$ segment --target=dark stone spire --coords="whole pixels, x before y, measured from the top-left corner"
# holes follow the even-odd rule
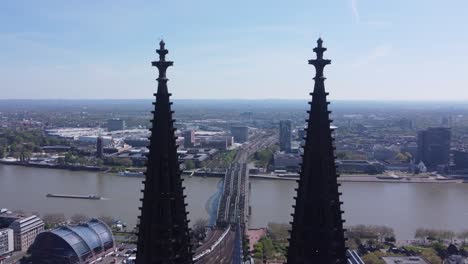
[[[174,63],[170,61],[166,61],[165,57],[168,52],[165,48],[165,43],[161,40],[160,47],[157,51],[159,55],[159,61],[152,62],[152,65],[157,67],[159,71],[158,84],[158,89],[156,94],[155,111],[152,111],[153,115],[149,150],[143,195],[138,236],[137,264],[183,264],[192,263],[192,256],[186,208],[183,191],[181,175],[178,158],[174,124],[172,117],[173,111],[171,111],[170,93],[168,93],[166,73],[167,68]]]
[[[290,242],[287,260],[287,264],[328,264],[347,263],[342,214],[339,198],[340,194],[338,189],[333,140],[330,126],[331,122],[329,118],[328,103],[326,97],[329,94],[325,92],[323,70],[332,61],[323,59],[323,54],[326,49],[322,45],[323,41],[319,38],[314,52],[318,55],[315,60],[309,60],[309,64],[315,65],[316,70],[315,83],[311,105],[309,113],[307,133],[305,141],[303,159],[301,166],[300,178],[294,210]]]

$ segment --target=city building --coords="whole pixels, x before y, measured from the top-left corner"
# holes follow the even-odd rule
[[[292,129],[291,121],[289,120],[282,120],[280,121],[279,130],[279,140],[280,150],[288,153],[291,152],[291,141],[292,133],[291,129]]]
[[[13,230],[9,228],[2,228],[4,229],[0,229],[0,256],[4,255],[13,251],[14,249],[14,239]]]
[[[88,135],[86,136],[79,136],[78,139],[79,143],[83,144],[84,145],[93,145],[97,144],[97,141],[99,137],[101,138],[104,146],[110,145],[112,142],[112,137],[108,136],[100,136],[94,135],[90,136]]]
[[[125,121],[119,118],[115,118],[107,120],[107,127],[108,131],[111,131],[124,130],[126,126],[125,125]]]
[[[166,72],[167,68],[173,65],[173,61],[166,61],[167,50],[164,41],[160,41],[160,48],[156,51],[159,55],[159,61],[155,61],[151,64],[157,67],[159,72],[157,91],[151,131],[149,151],[147,164],[146,177],[144,184],[141,212],[139,219],[136,263],[145,263],[161,264],[165,263],[180,264],[192,263],[193,256],[189,232],[186,206],[177,152],[175,132],[170,99],[170,93],[168,92]]]
[[[243,143],[248,141],[249,133],[249,128],[246,126],[231,126],[231,134],[233,137],[235,142],[238,143]]]
[[[456,150],[452,150],[454,166],[455,169],[459,170],[463,170],[468,169],[468,151],[460,149],[454,149]]]
[[[213,148],[221,150],[227,150],[228,148],[227,140],[225,139],[212,139],[210,140],[206,140],[200,141],[200,147],[205,148]]]
[[[145,147],[147,147],[149,144],[149,140],[146,138],[129,137],[124,139],[124,143],[136,148]]]
[[[183,132],[184,144],[184,148],[190,148],[194,146],[195,142],[195,131],[193,130],[187,130]]]
[[[50,230],[44,231],[37,236],[28,251],[30,255],[30,261],[35,264],[64,263],[70,264],[81,263],[92,263],[113,250],[115,246],[114,238],[111,230],[106,224],[97,219],[93,219],[85,223],[74,225],[63,226]]]
[[[418,133],[418,143],[417,164],[421,161],[429,168],[435,168],[440,165],[449,165],[450,161],[451,134],[450,128],[440,127],[434,128],[429,128]]]
[[[298,137],[296,138],[300,141],[304,141],[303,140],[306,135],[306,130],[302,128],[300,129],[298,129],[297,134]]]
[[[24,216],[13,214],[5,214],[0,214],[0,228],[4,228],[7,227],[13,230],[14,251],[26,251],[33,242],[35,238],[38,234],[44,230],[44,222],[38,217],[34,215],[28,216]]]
[[[326,49],[322,45],[322,41],[319,37],[315,51],[317,58],[309,61],[316,69],[315,84],[310,105],[309,116],[307,122],[307,133],[305,142],[299,182],[295,199],[293,218],[291,225],[290,243],[288,248],[287,259],[287,264],[319,263],[328,264],[348,264],[346,252],[341,205],[338,187],[332,132],[330,125],[327,97],[324,85],[325,78],[323,74],[324,67],[332,61],[323,59],[323,54]]]
[[[279,169],[281,170],[282,169],[290,171],[297,171],[302,160],[301,156],[297,153],[298,154],[286,153],[282,152],[278,152],[273,155],[273,162],[274,168],[275,170]]]
[[[43,146],[42,149],[45,153],[63,153],[67,152],[71,150],[71,147],[69,146],[56,145],[54,146]]]
[[[412,256],[410,257],[382,257],[382,260],[387,264],[430,264],[422,258],[417,256]]]
[[[381,173],[385,171],[385,166],[381,163],[377,161],[357,160],[340,160],[335,162],[338,167],[338,172],[343,173],[355,173],[376,174]],[[407,171],[409,167],[407,163],[406,168]]]
[[[98,137],[97,139],[96,146],[96,157],[99,158],[103,158],[104,148],[103,140],[102,137]]]

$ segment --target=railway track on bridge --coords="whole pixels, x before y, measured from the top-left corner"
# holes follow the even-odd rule
[[[249,192],[250,188],[249,179],[249,174],[248,157],[261,148],[267,147],[275,142],[275,135],[269,134],[265,139],[260,136],[256,136],[250,143],[243,146],[239,149],[231,165],[226,172],[223,183],[222,192],[218,207],[216,225],[212,235],[201,247],[197,249],[194,259],[195,263],[232,263],[234,254],[239,254],[239,252],[234,252],[235,238],[235,229],[241,228],[240,233],[243,233],[244,229],[248,227],[248,220],[250,212],[249,205]],[[243,259],[240,255],[237,259]]]

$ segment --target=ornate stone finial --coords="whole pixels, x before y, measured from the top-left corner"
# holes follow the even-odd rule
[[[316,54],[316,59],[309,60],[309,64],[311,64],[315,66],[316,70],[316,77],[323,78],[323,71],[325,66],[331,63],[331,62],[332,61],[323,59],[323,55],[327,48],[323,47],[323,41],[320,37],[317,41],[317,46],[313,50]]]
[[[159,61],[156,61],[152,62],[152,65],[158,68],[159,72],[159,76],[157,80],[160,81],[167,82],[166,73],[167,68],[173,65],[173,61],[166,61],[166,55],[168,54],[168,50],[165,47],[165,43],[162,39],[159,43],[160,47],[156,51],[159,55]]]
[[[165,61],[165,57],[168,53],[168,51],[169,50],[165,49],[165,43],[162,39],[159,44],[160,46],[161,47],[157,50],[155,51],[159,54],[159,58],[161,62]]]
[[[317,44],[320,49],[322,46],[323,41],[320,37],[317,41]]]

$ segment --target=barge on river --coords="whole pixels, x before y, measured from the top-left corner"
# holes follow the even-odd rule
[[[101,196],[91,195],[86,196],[82,195],[74,195],[56,194],[47,194],[46,197],[59,198],[64,198],[81,199],[97,200],[101,200],[102,198]]]

